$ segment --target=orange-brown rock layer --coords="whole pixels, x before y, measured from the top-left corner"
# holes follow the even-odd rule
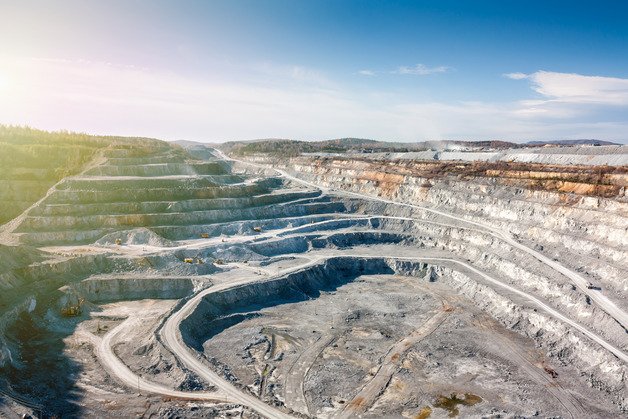
[[[423,186],[430,187],[429,180],[450,177],[462,180],[469,180],[475,178],[489,178],[499,184],[533,190],[539,190],[609,198],[625,196],[628,183],[628,167],[594,166],[566,166],[501,162],[432,162],[400,160],[386,161],[376,161],[351,157],[315,158],[302,157],[292,160],[297,165],[313,165],[313,171],[320,173],[323,171],[340,175],[342,171],[353,176],[357,181],[372,182],[381,190],[381,196],[392,196],[407,176],[426,179]]]

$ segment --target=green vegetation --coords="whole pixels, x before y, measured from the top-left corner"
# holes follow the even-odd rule
[[[317,141],[312,142],[282,139],[259,140],[246,142],[229,142],[218,145],[218,147],[235,155],[243,156],[257,154],[265,154],[280,157],[294,157],[304,153],[335,153],[358,152],[378,152],[382,151],[393,152],[398,152],[417,151],[425,148],[407,144],[397,143],[389,143],[366,139],[347,138],[333,140]]]
[[[312,144],[300,141],[284,140],[269,140],[267,141],[261,141],[245,143],[226,143],[225,147],[235,154],[240,156],[256,154],[267,154],[275,156],[295,157],[303,153],[318,151]]]
[[[283,139],[269,139],[249,141],[234,141],[215,145],[219,148],[229,153],[239,156],[243,156],[259,154],[264,154],[275,157],[294,157],[304,153],[346,153],[351,152],[356,153],[395,152],[410,152],[423,151],[431,149],[441,149],[446,146],[455,145],[469,147],[475,150],[513,148],[522,147],[522,145],[501,141],[477,141],[473,142],[453,141],[432,141],[412,143],[389,142],[355,138],[343,138],[334,140],[316,141],[302,141]]]
[[[128,154],[144,155],[158,149],[171,146],[160,141],[152,139],[97,136],[64,131],[50,132],[24,127],[0,125],[0,224],[7,222],[19,214],[43,196],[49,188],[63,178],[78,173],[101,152],[112,150],[126,150]]]
[[[610,145],[615,143],[593,140],[540,141],[525,143],[516,143],[498,140],[477,141],[443,140],[408,143],[380,141],[368,139],[352,138],[340,138],[340,139],[317,141],[303,141],[284,139],[264,139],[248,141],[233,141],[220,144],[214,144],[214,146],[224,151],[238,156],[259,155],[263,154],[274,157],[294,157],[304,153],[362,153],[393,152],[397,153],[433,150],[461,149],[476,151],[483,151],[538,147],[546,145],[556,147],[588,144],[593,145]]]

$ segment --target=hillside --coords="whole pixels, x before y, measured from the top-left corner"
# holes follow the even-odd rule
[[[6,223],[45,195],[49,188],[65,177],[77,174],[90,162],[104,150],[123,149],[131,150],[139,156],[144,155],[148,149],[170,147],[164,143],[155,139],[95,136],[64,131],[58,132],[50,132],[24,127],[8,126],[0,125],[0,224]]]

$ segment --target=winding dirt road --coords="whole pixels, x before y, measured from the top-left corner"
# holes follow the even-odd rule
[[[114,352],[112,344],[118,335],[127,330],[132,328],[141,323],[142,320],[138,317],[130,317],[115,328],[107,333],[101,340],[92,335],[91,340],[95,342],[96,354],[101,364],[106,367],[110,374],[116,377],[128,387],[138,389],[141,391],[189,400],[200,400],[221,403],[231,403],[235,401],[219,392],[183,392],[165,387],[146,380],[132,372],[117,356]]]
[[[182,340],[180,330],[180,323],[193,312],[204,296],[210,293],[222,291],[252,281],[251,280],[237,281],[222,285],[215,286],[199,293],[189,300],[181,309],[176,312],[165,322],[160,332],[164,343],[179,360],[183,364],[205,381],[214,385],[233,401],[249,407],[265,417],[273,419],[289,418],[290,416],[280,410],[268,405],[258,398],[239,389],[201,362],[199,354],[187,346]]]
[[[294,410],[310,416],[309,407],[305,395],[303,386],[305,378],[311,367],[322,351],[336,340],[337,335],[328,333],[322,336],[313,344],[304,350],[287,373],[284,383],[284,391],[285,403]]]

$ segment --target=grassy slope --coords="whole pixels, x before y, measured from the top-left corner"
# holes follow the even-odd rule
[[[99,151],[107,149],[129,149],[140,155],[156,147],[169,147],[165,143],[153,139],[95,136],[65,132],[48,132],[24,127],[0,126],[0,225],[11,220],[43,196],[49,188],[64,177],[79,173],[85,165],[93,159]]]

